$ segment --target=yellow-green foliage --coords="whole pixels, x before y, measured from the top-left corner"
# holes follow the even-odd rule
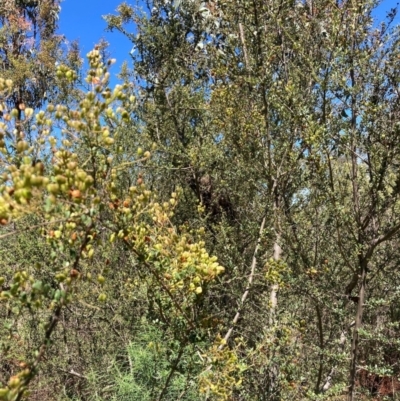
[[[35,307],[38,321],[42,320],[41,307],[51,311],[50,322],[44,322],[43,342],[36,345],[37,351],[33,359],[24,360],[22,369],[11,378],[0,394],[1,398],[8,401],[18,399],[35,375],[63,307],[78,300],[85,282],[92,279],[92,265],[88,262],[105,243],[121,242],[128,249],[153,279],[153,285],[163,298],[172,302],[177,318],[190,319],[187,313],[206,284],[224,271],[214,257],[209,256],[203,242],[183,227],[177,229],[170,221],[179,198],[177,192],[171,195],[169,202],[159,203],[156,194],[148,188],[142,177],[138,176],[136,185],[124,191],[117,185],[119,177],[132,166],[145,163],[151,156],[149,151],[138,150],[136,159],[125,163],[118,160],[115,142],[119,134],[119,128],[131,120],[126,108],[132,99],[128,99],[121,85],[112,90],[108,89],[109,71],[101,62],[99,50],[94,50],[87,55],[91,67],[87,80],[92,87],[74,111],[62,105],[48,105],[47,110],[36,114],[36,144],[29,143],[20,131],[13,141],[2,142],[0,213],[1,224],[7,227],[29,215],[37,215],[41,223],[23,230],[35,230],[46,238],[48,246],[53,250],[51,276],[58,283],[58,287],[51,288],[35,277],[35,273],[17,270],[7,283],[11,288],[0,293],[0,301],[9,308],[16,307],[20,309]],[[107,302],[107,277],[97,274],[98,301]],[[1,124],[2,136],[8,136],[17,115],[11,111],[11,118]],[[61,65],[56,73],[59,79],[74,79],[74,73]],[[50,148],[51,164],[35,160],[36,154],[44,155]],[[0,89],[6,94],[12,83],[2,80]],[[25,110],[25,123],[33,117],[31,111]],[[5,232],[5,236],[14,234]]]

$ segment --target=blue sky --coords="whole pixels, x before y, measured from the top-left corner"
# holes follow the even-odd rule
[[[124,61],[129,59],[129,53],[132,47],[131,42],[118,32],[115,31],[111,33],[105,31],[106,24],[101,15],[103,15],[115,13],[117,6],[122,3],[122,0],[63,0],[61,4],[61,11],[59,23],[59,33],[64,34],[69,41],[78,40],[81,48],[81,55],[84,57],[102,37],[110,43],[109,51],[112,57],[117,59],[118,66]],[[114,67],[112,72],[118,73],[118,68]]]

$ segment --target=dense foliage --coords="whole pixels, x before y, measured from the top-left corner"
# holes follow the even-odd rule
[[[0,178],[0,339],[0,399],[10,401],[26,399],[123,400],[360,400],[400,396],[400,329],[398,251],[400,224],[400,96],[400,30],[394,23],[396,9],[390,10],[384,23],[373,18],[378,2],[367,0],[309,0],[151,1],[143,11],[123,2],[106,20],[109,30],[119,31],[133,41],[132,57],[120,68],[120,84],[110,89],[110,71],[115,60],[107,59],[103,42],[87,55],[89,68],[84,79],[77,45],[68,49],[55,31],[59,6],[55,0],[31,1],[8,0],[0,9]]]

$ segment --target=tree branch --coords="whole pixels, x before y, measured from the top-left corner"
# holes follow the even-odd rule
[[[253,255],[249,278],[248,279],[248,284],[244,293],[243,294],[235,316],[232,322],[232,324],[225,336],[221,344],[217,349],[222,350],[229,339],[238,320],[242,311],[245,302],[249,293],[249,291],[253,281],[255,270],[257,262],[257,256],[261,241],[262,233],[263,233],[266,220],[266,217],[264,217],[261,224],[259,232],[259,236],[257,242]]]

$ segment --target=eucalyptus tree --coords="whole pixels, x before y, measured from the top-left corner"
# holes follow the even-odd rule
[[[231,312],[236,325],[240,315],[244,324],[234,334],[245,335],[251,345],[258,330],[274,327],[275,318],[287,308],[295,318],[291,326],[303,320],[283,299],[282,309],[276,304],[281,272],[286,270],[279,262],[284,254],[291,273],[281,273],[297,290],[292,292],[283,286],[281,292],[290,300],[300,289],[306,302],[313,298],[315,311],[313,316],[319,335],[315,358],[309,363],[318,366],[311,392],[323,393],[331,389],[338,362],[342,368],[336,378],[342,384],[334,390],[342,392],[344,373],[342,353],[348,349],[344,341],[352,324],[350,300],[357,299],[357,311],[352,338],[349,398],[353,397],[367,271],[377,247],[397,234],[397,185],[393,174],[397,161],[396,146],[387,138],[396,137],[396,116],[397,32],[384,25],[377,29],[372,18],[375,2],[362,1],[324,2],[150,2],[149,14],[139,17],[126,3],[120,7],[118,16],[108,16],[109,27],[129,35],[135,47],[133,76],[139,77],[136,88],[142,107],[138,112],[146,134],[162,148],[157,167],[180,173],[174,181],[171,175],[158,174],[173,185],[183,185],[192,191],[208,212],[209,230],[218,253],[232,267],[225,276],[228,281],[235,275],[249,275],[250,285],[257,276],[256,288],[252,298],[255,307],[243,315],[243,302],[248,295],[248,281],[242,277],[242,292],[246,295]],[[272,363],[266,379],[260,380],[264,399],[283,398],[277,382],[286,376],[277,367],[285,362]],[[226,221],[216,220],[208,203],[212,192],[225,186],[231,202],[230,209],[222,209]],[[259,261],[267,262],[270,255],[273,261],[266,263],[267,281],[260,280]],[[128,34],[125,24],[132,21],[137,23],[138,35]],[[263,227],[259,239],[264,247],[257,248],[257,225]],[[264,319],[255,310],[264,304]],[[395,15],[393,10],[388,16],[389,27]],[[317,280],[320,268],[325,272],[323,279]],[[331,301],[335,307],[321,312]],[[325,328],[330,333],[328,341],[324,336]],[[256,316],[264,322],[254,325]],[[325,355],[336,351],[337,358]],[[305,218],[318,220],[311,224]],[[298,336],[293,328],[291,338]],[[192,213],[192,222],[199,218]],[[250,273],[241,267],[250,266]],[[232,208],[234,218],[229,221]],[[187,211],[181,218],[188,219]]]
[[[248,311],[243,315],[243,303],[248,295],[248,287],[262,272],[261,263],[265,264],[271,278],[283,268],[281,244],[285,205],[294,195],[303,174],[300,160],[308,149],[301,141],[305,126],[315,124],[309,116],[315,95],[312,90],[314,81],[303,73],[304,64],[310,57],[294,50],[306,44],[307,35],[301,36],[301,26],[296,25],[298,15],[308,18],[306,12],[300,11],[291,4],[255,2],[228,3],[168,2],[152,2],[149,14],[139,18],[132,8],[124,4],[119,7],[117,16],[107,16],[110,29],[118,29],[132,39],[135,47],[133,76],[139,77],[137,92],[142,107],[136,111],[144,126],[144,133],[161,147],[158,169],[172,168],[178,180],[168,176],[167,182],[185,187],[189,197],[194,195],[204,211],[209,234],[213,239],[212,243],[225,266],[231,266],[224,278],[229,283],[234,279],[233,285],[214,288],[212,298],[221,298],[220,292],[240,306],[229,308],[225,302],[212,307],[225,319],[226,330],[225,341],[242,336],[246,336],[248,345],[257,343],[258,331],[264,331],[273,337],[276,327],[278,280],[258,280],[261,291],[256,298],[250,293],[255,303],[254,308],[262,308],[263,312]],[[280,399],[277,363],[272,363],[264,379],[263,397]],[[135,36],[126,32],[125,23],[136,21],[139,34]],[[176,218],[189,219],[197,225],[198,215],[182,211]],[[319,54],[313,58],[317,70],[324,53],[316,42],[314,50]],[[255,314],[259,319],[253,328]],[[252,331],[247,330],[250,320]],[[263,242],[262,250],[257,244]],[[271,255],[273,260],[266,263]]]
[[[54,66],[60,56],[60,47],[63,40],[62,36],[56,34],[58,16],[60,9],[57,1],[25,1],[5,0],[0,7],[0,39],[1,47],[0,56],[2,77],[14,80],[13,93],[7,99],[7,103],[9,109],[15,108],[19,113],[18,118],[22,119],[24,108],[31,108],[36,109],[42,106],[53,89],[54,83]]]

